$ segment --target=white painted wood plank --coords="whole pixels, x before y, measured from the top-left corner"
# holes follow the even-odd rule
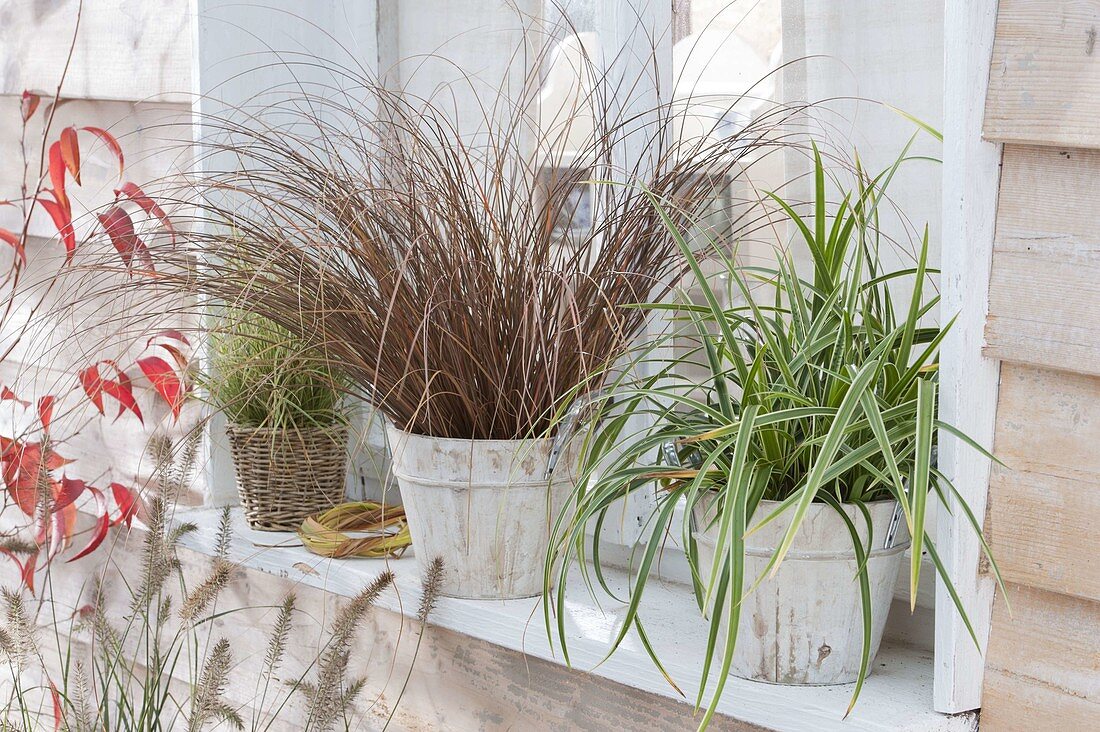
[[[846,719],[842,718],[853,686],[793,687],[730,679],[718,708],[720,713],[764,728],[780,730],[812,729],[816,732],[906,731],[913,732],[974,732],[972,715],[946,717],[932,710],[929,695],[933,660],[928,652],[889,643],[882,648],[853,713]],[[407,615],[415,613],[421,596],[414,558],[408,555],[398,560],[324,560],[305,551],[290,534],[250,532],[236,509],[230,558],[246,566],[342,596],[352,596],[385,567],[396,572],[398,593],[383,595],[379,608]],[[578,573],[570,577],[578,591],[568,597],[566,624],[570,639],[570,656],[577,670],[687,704],[663,679],[632,632],[615,656],[602,663],[610,641],[620,626],[624,607],[609,601],[597,606],[586,594]],[[432,619],[434,625],[559,665],[562,655],[548,645],[537,600],[481,601],[441,598]],[[696,692],[707,629],[688,586],[655,581],[648,588],[642,611],[649,637],[669,671],[690,700]],[[176,518],[196,522],[200,530],[183,541],[188,548],[211,554],[220,512],[207,509],[183,512]],[[620,585],[626,581],[626,574],[612,569],[608,581]],[[278,599],[253,596],[255,605]],[[531,673],[541,680],[537,664],[531,663]],[[312,572],[300,571],[303,562]]]
[[[983,107],[989,80],[989,61],[993,46],[998,0],[948,0],[946,4],[943,198],[942,290],[941,317],[945,320],[958,313],[958,319],[940,351],[941,370],[940,415],[984,445],[993,445],[999,370],[999,364],[982,354],[999,179],[1000,146],[981,141]],[[979,707],[984,663],[942,583],[937,589],[934,703],[938,711],[955,713]],[[939,551],[981,643],[987,639],[993,586],[990,578],[978,574],[980,546],[961,510],[940,513],[936,529]],[[939,465],[977,516],[984,516],[991,463],[949,435],[939,434]]]
[[[1005,363],[1002,367],[995,455],[1005,464],[994,467],[991,484],[989,519],[993,547],[1005,580],[1100,602],[1100,536],[1092,529],[1100,512],[1100,497],[1094,487],[1100,482],[1100,391],[1100,377]]]
[[[100,100],[187,102],[190,96],[191,39],[187,0],[85,0],[72,63],[62,94],[68,98]],[[16,95],[26,88],[54,92],[66,61],[76,21],[78,0],[8,0],[0,10],[0,95]]]

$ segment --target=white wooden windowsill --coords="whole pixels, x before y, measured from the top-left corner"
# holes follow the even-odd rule
[[[773,729],[855,730],[970,732],[974,727],[972,715],[949,717],[932,711],[932,653],[889,643],[878,654],[857,706],[847,720],[842,720],[852,686],[792,687],[730,679],[718,708],[720,712],[740,720]],[[397,592],[382,595],[381,608],[413,616],[419,604],[419,576],[412,554],[397,560],[326,560],[304,550],[292,534],[248,530],[239,509],[234,509],[234,534],[229,558],[247,567],[290,579],[339,595],[352,596],[387,566],[395,572]],[[632,632],[617,653],[600,665],[619,625],[623,607],[608,601],[597,607],[577,577],[568,603],[570,650],[573,667],[647,692],[680,699],[659,674]],[[437,626],[561,664],[561,654],[551,652],[537,599],[505,601],[478,601],[441,598],[431,620]],[[649,586],[642,610],[648,633],[668,671],[690,698],[697,691],[700,662],[705,646],[705,628],[687,586],[657,581]],[[184,546],[202,553],[211,553],[220,515],[219,509],[194,509],[178,512],[177,520],[194,522],[199,530],[183,540]],[[611,571],[612,581],[623,582],[623,573]]]

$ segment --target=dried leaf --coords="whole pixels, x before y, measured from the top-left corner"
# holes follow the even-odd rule
[[[319,574],[312,566],[307,563],[303,562],[297,562],[292,565],[295,569],[297,569],[304,574],[318,576]]]
[[[38,107],[41,101],[41,97],[37,94],[33,93],[28,90],[23,90],[21,98],[20,112],[23,122],[27,122],[34,114]]]

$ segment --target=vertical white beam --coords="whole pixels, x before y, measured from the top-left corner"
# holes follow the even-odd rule
[[[673,9],[671,0],[621,0],[597,4],[596,20],[602,57],[610,87],[617,89],[620,96],[611,101],[613,117],[619,119],[637,118],[636,131],[624,137],[613,153],[612,178],[622,177],[624,171],[636,171],[641,177],[652,171],[657,162],[653,142],[660,120],[658,105],[671,102],[673,76],[672,61]],[[643,527],[655,508],[655,496],[638,491],[623,499],[620,507],[609,512],[609,519],[613,517],[615,530],[609,533],[605,527],[605,536],[627,546],[633,545],[641,539]],[[651,319],[646,337],[657,337],[665,330],[668,320],[659,313]],[[628,430],[636,431],[645,427],[633,418]],[[667,358],[670,354],[657,352],[653,355],[659,359]]]
[[[378,70],[377,8],[375,0],[253,0],[191,0],[193,42],[194,139],[200,149],[195,158],[210,169],[226,170],[234,162],[231,156],[207,156],[201,148],[212,132],[203,126],[203,115],[223,115],[242,105],[264,105],[300,93],[292,83],[295,79],[308,83],[340,85],[322,66],[325,60],[373,74]],[[209,426],[206,444],[206,503],[217,505],[236,501],[235,477],[224,434],[224,420],[219,414]],[[353,452],[363,458],[362,465],[353,461],[348,481],[357,487],[378,457],[367,448]]]
[[[993,446],[1000,363],[982,356],[1000,171],[1001,146],[984,141],[981,136],[998,0],[947,0],[945,11],[945,51],[942,294],[941,311],[944,321],[956,313],[958,317],[941,350],[940,417],[964,431],[985,447]],[[934,694],[934,709],[950,714],[979,708],[984,662],[942,583],[937,587]],[[939,550],[984,650],[988,636],[993,589],[992,579],[979,573],[980,545],[961,510],[957,508],[950,514],[941,511],[937,528]],[[939,437],[939,465],[981,522],[985,512],[991,462],[943,431]]]

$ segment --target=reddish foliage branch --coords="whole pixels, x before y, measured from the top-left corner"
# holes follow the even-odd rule
[[[0,436],[0,477],[10,500],[31,521],[37,552],[22,555],[3,547],[0,553],[17,565],[21,583],[33,593],[35,574],[73,543],[78,501],[93,509],[96,520],[88,541],[67,560],[72,561],[91,554],[103,543],[111,526],[130,524],[142,505],[139,491],[115,481],[109,485],[113,510],[106,492],[88,482],[65,474],[62,469],[71,462],[52,447],[59,442],[51,436],[59,395],[47,394],[30,401],[22,399],[11,385],[0,385],[0,403],[10,402],[26,411],[34,401],[35,427],[22,435]],[[153,273],[152,258],[124,204],[128,202],[141,209],[174,239],[175,232],[165,211],[135,183],[124,180],[125,158],[116,136],[99,126],[65,127],[51,143],[50,125],[61,94],[51,103],[41,140],[47,167],[30,187],[25,178],[21,196],[0,203],[22,209],[23,219],[19,232],[0,228],[0,240],[13,248],[16,254],[4,285],[14,292],[26,267],[32,217],[39,208],[49,216],[66,251],[62,271],[71,265],[80,247],[74,222],[71,186],[81,187],[81,134],[89,135],[104,146],[118,161],[119,181],[113,205],[95,217],[103,228],[88,235],[105,234],[118,252],[131,276]],[[148,379],[156,395],[167,404],[175,421],[189,392],[187,340],[178,330],[167,330],[148,339],[145,355],[132,365]],[[111,418],[116,421],[128,413],[144,424],[130,373],[112,359],[101,359],[76,372],[74,389],[81,391],[102,418],[107,416],[108,397],[119,405]],[[21,99],[22,138],[25,143],[28,125],[41,105],[41,96],[26,90]],[[12,343],[6,343],[0,355],[0,364],[10,356],[23,333],[17,330]],[[13,298],[9,295],[0,323],[13,312]],[[24,144],[24,171],[30,169]]]

